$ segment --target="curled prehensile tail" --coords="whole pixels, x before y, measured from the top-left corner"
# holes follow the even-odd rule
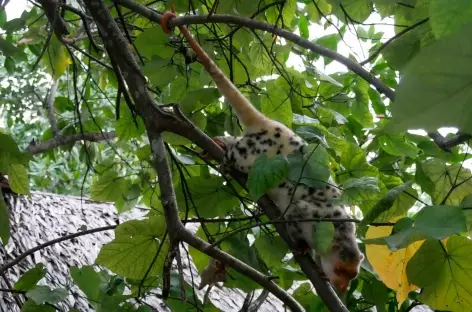
[[[242,124],[248,127],[253,125],[257,125],[265,122],[269,120],[252,105],[248,100],[233,84],[212,60],[196,41],[190,33],[187,28],[183,26],[178,27],[183,34],[196,54],[201,63],[215,82],[218,89],[230,103]],[[161,16],[161,26],[164,32],[168,34],[170,30],[168,26],[168,21],[176,15],[172,12],[168,11]]]

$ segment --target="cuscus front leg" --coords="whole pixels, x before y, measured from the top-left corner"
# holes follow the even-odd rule
[[[235,144],[237,142],[238,138],[233,136],[217,136],[212,138],[212,141],[225,151],[225,153],[227,152],[229,148]],[[202,151],[199,156],[203,159],[208,160],[209,157],[207,151]]]

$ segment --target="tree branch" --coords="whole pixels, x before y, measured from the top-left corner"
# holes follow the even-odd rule
[[[438,145],[438,147],[447,152],[452,152],[452,148],[458,145],[468,142],[472,137],[472,135],[465,133],[458,133],[455,137],[449,138],[445,138],[437,131],[434,132],[428,132],[428,136],[432,138],[434,142]]]
[[[53,82],[49,91],[49,94],[46,103],[46,108],[48,116],[48,119],[51,125],[51,128],[53,136],[54,137],[58,136],[59,132],[57,120],[55,116],[54,105],[56,94],[59,83],[59,79],[55,79]]]
[[[13,260],[0,267],[0,277],[10,268],[14,266],[19,263],[23,259],[31,255],[35,252],[57,243],[68,240],[85,235],[103,231],[115,229],[118,225],[110,225],[112,226],[107,226],[78,232],[60,237],[39,245],[24,252],[17,257]]]
[[[116,137],[116,134],[113,130],[112,132],[90,133],[77,134],[68,136],[59,135],[50,140],[35,144],[32,144],[27,147],[26,151],[33,155],[45,152],[54,148],[76,142],[82,140],[92,142],[97,142],[105,140],[110,140]]]
[[[408,27],[403,30],[389,39],[384,43],[371,55],[365,60],[359,63],[362,65],[362,66],[369,63],[375,59],[380,53],[382,50],[386,48],[389,44],[403,35],[408,32],[425,23],[429,21],[429,17],[424,19],[423,19]]]
[[[230,265],[236,270],[252,279],[267,289],[281,300],[293,311],[301,311],[305,310],[290,295],[264,275],[237,259],[219,250],[213,249],[205,250],[210,245],[198,238],[186,229],[180,220],[172,181],[172,177],[166,156],[164,143],[160,133],[170,124],[177,121],[180,127],[184,128],[182,120],[178,120],[173,116],[157,106],[146,87],[146,81],[137,63],[116,23],[107,8],[101,0],[84,0],[86,5],[93,16],[108,52],[114,54],[110,56],[116,61],[127,83],[138,113],[143,117],[154,157],[153,163],[158,175],[161,194],[161,200],[171,241],[176,240],[181,240],[201,251],[206,250],[207,255]],[[222,150],[214,144],[213,150],[218,150],[222,155]],[[194,136],[203,136],[199,134]]]
[[[318,45],[291,32],[263,22],[242,17],[222,14],[212,14],[211,16],[205,15],[198,15],[177,17],[169,20],[169,27],[173,27],[190,24],[222,23],[227,24],[232,24],[265,31],[269,32],[292,42],[311,51],[332,59],[344,65],[350,70],[358,75],[374,86],[379,92],[385,94],[393,102],[395,98],[395,92],[387,86],[379,79],[375,77],[365,69],[358,63],[336,52],[322,46]],[[137,13],[159,24],[161,19],[161,14],[154,11],[131,0],[116,0],[114,1]]]

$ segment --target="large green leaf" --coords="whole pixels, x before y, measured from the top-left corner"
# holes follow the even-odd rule
[[[389,210],[393,205],[397,197],[404,192],[407,188],[411,186],[412,182],[410,181],[404,184],[393,188],[389,190],[387,194],[379,200],[375,206],[367,213],[361,223],[361,225],[366,225],[375,220],[383,213]]]
[[[51,290],[51,288],[47,286],[35,286],[33,289],[29,290],[26,294],[27,297],[33,300],[38,304],[48,303],[51,304],[56,304],[64,299],[69,295],[66,289],[62,288],[58,288]]]
[[[462,27],[470,22],[472,18],[472,2],[468,0],[442,1],[443,0],[431,0],[430,7],[430,23],[434,33],[437,38],[446,36],[460,30]]]
[[[350,176],[358,178],[367,176],[376,177],[378,174],[378,169],[367,163],[366,159],[366,155],[364,151],[359,147],[356,144],[345,142],[342,150],[341,159],[341,163],[345,168],[345,169]]]
[[[379,137],[378,138],[380,146],[383,150],[392,155],[397,156],[407,156],[414,159],[416,158],[420,150],[420,149],[415,146],[411,143],[407,141],[404,136],[398,135],[385,134]]]
[[[145,64],[143,68],[143,72],[149,79],[152,84],[159,88],[163,88],[173,81],[179,73],[178,68],[174,63],[168,60],[159,58],[160,57],[154,57],[151,61]]]
[[[433,206],[423,208],[417,215],[415,221],[415,228],[425,234],[437,239],[443,239],[453,234],[464,232],[467,230],[465,215],[461,207],[455,206]]]
[[[431,45],[423,49],[419,53],[407,66],[398,86],[396,99],[391,106],[393,118],[391,129],[404,129],[421,128],[432,131],[445,126],[453,126],[467,132],[472,132],[472,126],[469,118],[472,113],[469,100],[472,96],[472,89],[468,87],[472,82],[472,64],[469,60],[472,56],[472,41],[470,37],[472,26],[467,26],[450,36],[443,37]]]
[[[14,192],[20,194],[29,194],[30,190],[29,183],[28,174],[25,166],[21,164],[9,164],[6,172],[8,176],[9,180],[9,185]]]
[[[80,268],[76,267],[70,267],[70,274],[74,281],[85,294],[89,300],[94,301],[98,301],[100,292],[100,285],[101,281],[99,273],[94,270],[92,266],[84,266]]]
[[[263,154],[255,160],[250,169],[247,182],[249,193],[254,200],[257,200],[269,190],[279,185],[281,182],[287,175],[289,171],[289,163],[284,155],[277,155],[270,158],[265,154]]]
[[[278,78],[277,80],[271,80],[267,82],[267,96],[264,96],[261,101],[262,101],[261,110],[263,114],[270,118],[281,122],[287,126],[291,128],[292,120],[292,110],[290,96],[286,93],[283,79]]]
[[[121,198],[125,191],[126,184],[124,178],[118,176],[118,174],[115,170],[111,169],[101,174],[97,174],[91,187],[91,199],[98,201],[115,201]]]
[[[445,246],[440,241],[431,239],[424,242],[420,248],[407,264],[406,271],[409,282],[423,288],[422,293],[418,296],[420,301],[434,309],[457,312],[472,310],[472,269],[470,265],[470,256],[472,253],[472,241],[465,237],[455,236],[451,236],[448,240]]]
[[[131,220],[121,224],[115,229],[115,239],[111,242],[103,246],[96,260],[97,264],[105,266],[112,271],[122,276],[135,279],[143,279],[147,273],[147,277],[156,276],[162,272],[162,265],[166,255],[167,243],[159,250],[160,245],[166,228],[165,219],[161,216],[155,216],[142,220]]]
[[[238,205],[239,201],[235,195],[238,195],[228,186],[223,184],[224,180],[223,178],[214,176],[209,177],[199,176],[185,180],[188,188],[188,192],[183,193],[181,186],[176,190],[176,194],[181,214],[190,217],[194,215],[196,210],[199,216],[204,218],[221,217],[226,215],[233,210]],[[189,214],[187,215],[186,207],[190,208]]]
[[[282,265],[282,260],[288,251],[287,245],[280,236],[275,236],[275,237],[267,235],[261,235],[255,240],[254,245],[257,250],[266,264],[270,267],[277,267]]]
[[[289,170],[289,178],[296,183],[302,183],[309,186],[317,188],[325,188],[330,175],[329,164],[329,155],[325,148],[317,144],[310,144],[303,149],[303,153],[298,150],[288,155],[288,160],[290,164]]]
[[[136,47],[140,52],[141,54],[150,59],[154,56],[158,56],[163,59],[167,59],[171,57],[174,53],[174,49],[169,45],[169,36],[165,34],[160,26],[155,26],[144,30],[137,38],[135,42]]]
[[[448,165],[437,159],[429,159],[424,162],[421,165],[423,172],[426,177],[431,183],[432,188],[431,190],[427,190],[431,196],[433,204],[460,205],[463,199],[472,192],[472,175],[469,169],[464,168],[461,164],[456,164]],[[447,197],[445,202],[442,201]]]
[[[120,117],[117,121],[115,126],[117,135],[120,141],[125,142],[131,140],[129,139],[138,138],[145,133],[145,127],[143,119],[139,115],[133,116],[129,108],[123,100],[120,104]]]
[[[26,291],[30,290],[36,286],[37,282],[38,282],[46,275],[47,271],[42,263],[40,263],[35,265],[35,267],[29,270],[22,275],[18,281],[14,284],[13,288],[16,290],[22,291]]]

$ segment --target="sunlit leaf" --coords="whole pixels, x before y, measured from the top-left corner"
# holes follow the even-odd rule
[[[366,244],[366,255],[369,262],[386,286],[396,291],[396,297],[400,305],[402,303],[407,299],[410,292],[419,288],[409,282],[406,273],[406,267],[410,258],[414,255],[423,242],[421,240],[420,242],[416,242],[403,249],[393,252],[386,246]],[[371,226],[366,233],[366,239],[371,239],[386,236],[390,234],[392,227],[387,226],[379,227],[375,227]],[[389,222],[394,222],[397,220],[394,219]]]
[[[167,243],[159,250],[159,246],[162,242],[163,237],[166,227],[164,218],[155,216],[142,220],[131,220],[121,224],[115,229],[115,239],[111,242],[103,246],[96,260],[97,264],[105,266],[112,271],[122,276],[137,279],[141,279],[147,276],[154,276],[162,273],[162,265],[166,255]]]
[[[440,310],[457,311],[467,311],[472,309],[472,270],[470,264],[470,255],[472,252],[472,242],[468,238],[459,236],[451,236],[446,243],[433,239],[425,241],[421,247],[408,263],[406,270],[409,282],[423,288],[418,300],[434,309]]]

